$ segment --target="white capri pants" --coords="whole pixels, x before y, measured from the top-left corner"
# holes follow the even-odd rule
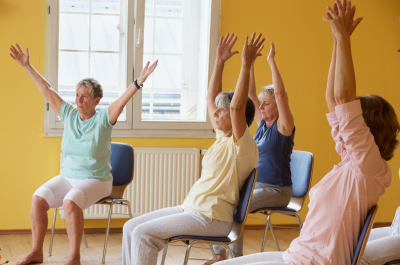
[[[112,190],[112,185],[113,181],[103,181],[95,179],[86,179],[82,180],[78,179],[72,179],[60,176],[56,176],[37,189],[33,195],[39,196],[46,200],[50,208],[55,208],[63,206],[63,200],[71,200],[83,210],[86,209],[101,199],[110,195]]]

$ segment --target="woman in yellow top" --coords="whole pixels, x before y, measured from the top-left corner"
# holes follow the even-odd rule
[[[237,39],[233,34],[227,34],[225,38],[221,38],[218,46],[217,57],[207,96],[207,107],[213,127],[216,132],[216,141],[209,149],[203,160],[203,167],[201,177],[193,186],[182,205],[158,210],[130,220],[124,225],[123,234],[123,264],[139,264],[144,265],[157,264],[157,254],[166,246],[168,238],[180,235],[189,235],[223,237],[228,235],[232,227],[234,210],[239,200],[239,192],[247,177],[258,162],[258,149],[248,128],[254,119],[255,109],[254,104],[248,97],[250,69],[253,62],[260,53],[264,39],[261,39],[261,34],[256,38],[254,33],[249,44],[247,35],[242,55],[242,66],[235,92],[228,92],[222,93],[222,73],[225,62],[232,56],[239,52],[231,50]]]

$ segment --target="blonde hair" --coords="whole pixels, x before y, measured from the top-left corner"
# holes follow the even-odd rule
[[[272,84],[267,86],[262,87],[262,90],[258,96],[259,99],[263,98],[261,97],[266,97],[271,96],[273,100],[275,103],[276,104],[275,96],[274,91],[274,85]],[[286,92],[286,97],[288,101],[287,91],[284,92]]]

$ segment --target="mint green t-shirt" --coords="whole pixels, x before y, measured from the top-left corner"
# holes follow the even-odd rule
[[[110,160],[111,152],[110,148],[112,139],[111,135],[113,127],[109,120],[109,114],[108,107],[96,112],[90,119],[83,121],[80,119],[79,112],[70,103],[63,101],[61,108],[61,120],[64,124],[64,133],[62,141],[62,149],[64,157],[63,164],[63,168],[60,173],[61,176],[74,179],[98,179],[102,181],[109,181],[113,179],[111,172],[111,165]]]

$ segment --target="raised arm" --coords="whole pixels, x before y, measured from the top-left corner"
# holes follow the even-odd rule
[[[109,107],[109,115],[110,123],[113,124],[116,122],[123,109],[128,102],[134,95],[138,90],[138,89],[134,83],[132,83],[120,97],[112,103]],[[149,67],[150,62],[148,62],[142,71],[139,78],[137,80],[137,84],[140,86],[145,82],[148,77],[154,70],[157,67],[158,61],[157,59],[153,64]]]
[[[336,102],[334,94],[335,78],[336,61],[337,53],[337,42],[333,28],[332,29],[333,36],[334,42],[331,64],[330,66],[327,85],[326,95],[326,99],[328,107],[330,112],[334,112],[335,110]],[[349,3],[350,11],[350,18],[349,16],[350,21],[354,21],[355,10],[355,6],[351,8],[351,2]],[[335,14],[339,14],[338,6],[335,2],[333,5],[333,10]],[[343,9],[346,10],[348,5],[347,1],[343,1]],[[330,13],[331,12],[327,12],[327,16],[329,19],[333,19],[333,18]],[[350,32],[350,36],[351,35],[357,25],[353,26]],[[360,20],[356,23],[358,24],[361,20]]]
[[[334,112],[335,110],[336,103],[334,95],[335,76],[336,60],[337,41],[334,37],[334,43],[330,68],[329,71],[327,84],[326,95],[326,100],[329,110],[329,112]]]
[[[290,109],[288,101],[284,84],[281,76],[276,64],[275,59],[275,47],[273,42],[271,42],[271,48],[270,52],[268,56],[268,61],[271,68],[274,87],[274,91],[275,99],[277,106],[279,114],[277,125],[278,131],[282,134],[286,136],[292,135],[294,126],[294,121],[293,116]]]
[[[236,51],[231,51],[237,39],[233,33],[229,36],[228,32],[225,37],[221,36],[220,41],[217,48],[217,57],[215,62],[213,71],[208,90],[206,99],[208,112],[214,130],[216,130],[216,126],[214,118],[214,113],[217,108],[215,105],[215,99],[220,92],[222,92],[222,75],[224,67],[225,62],[234,55],[240,52]]]
[[[10,56],[22,66],[34,83],[35,85],[43,95],[50,106],[55,112],[59,116],[61,116],[60,111],[63,100],[51,86],[49,82],[45,78],[39,74],[35,68],[30,64],[30,57],[28,48],[26,48],[26,55],[17,43],[15,48],[12,44],[10,49],[11,51]]]
[[[258,98],[256,90],[255,76],[254,71],[254,61],[252,64],[250,72],[249,89],[248,96],[253,102],[255,106],[256,107],[254,120],[256,121],[257,125],[261,122],[262,118],[260,109],[259,108],[260,104],[260,100]],[[261,57],[261,52],[263,47],[262,45],[259,52],[259,53]]]
[[[351,6],[351,1],[344,1],[343,6],[339,0],[336,0],[336,3],[338,11],[337,12],[328,6],[329,17],[323,19],[331,24],[334,36],[337,40],[336,61],[335,73],[334,96],[336,105],[339,105],[356,100],[356,85],[354,69],[351,51],[350,37],[352,33],[361,21],[362,17],[354,21],[355,6]]]
[[[231,102],[230,108],[230,112],[234,136],[238,141],[242,137],[247,127],[246,118],[245,113],[249,90],[250,71],[253,61],[260,55],[259,53],[261,46],[265,39],[264,38],[260,40],[261,34],[255,39],[255,33],[253,33],[252,38],[248,44],[248,36],[246,36],[245,44],[243,49],[242,58],[242,65],[234,95]]]

